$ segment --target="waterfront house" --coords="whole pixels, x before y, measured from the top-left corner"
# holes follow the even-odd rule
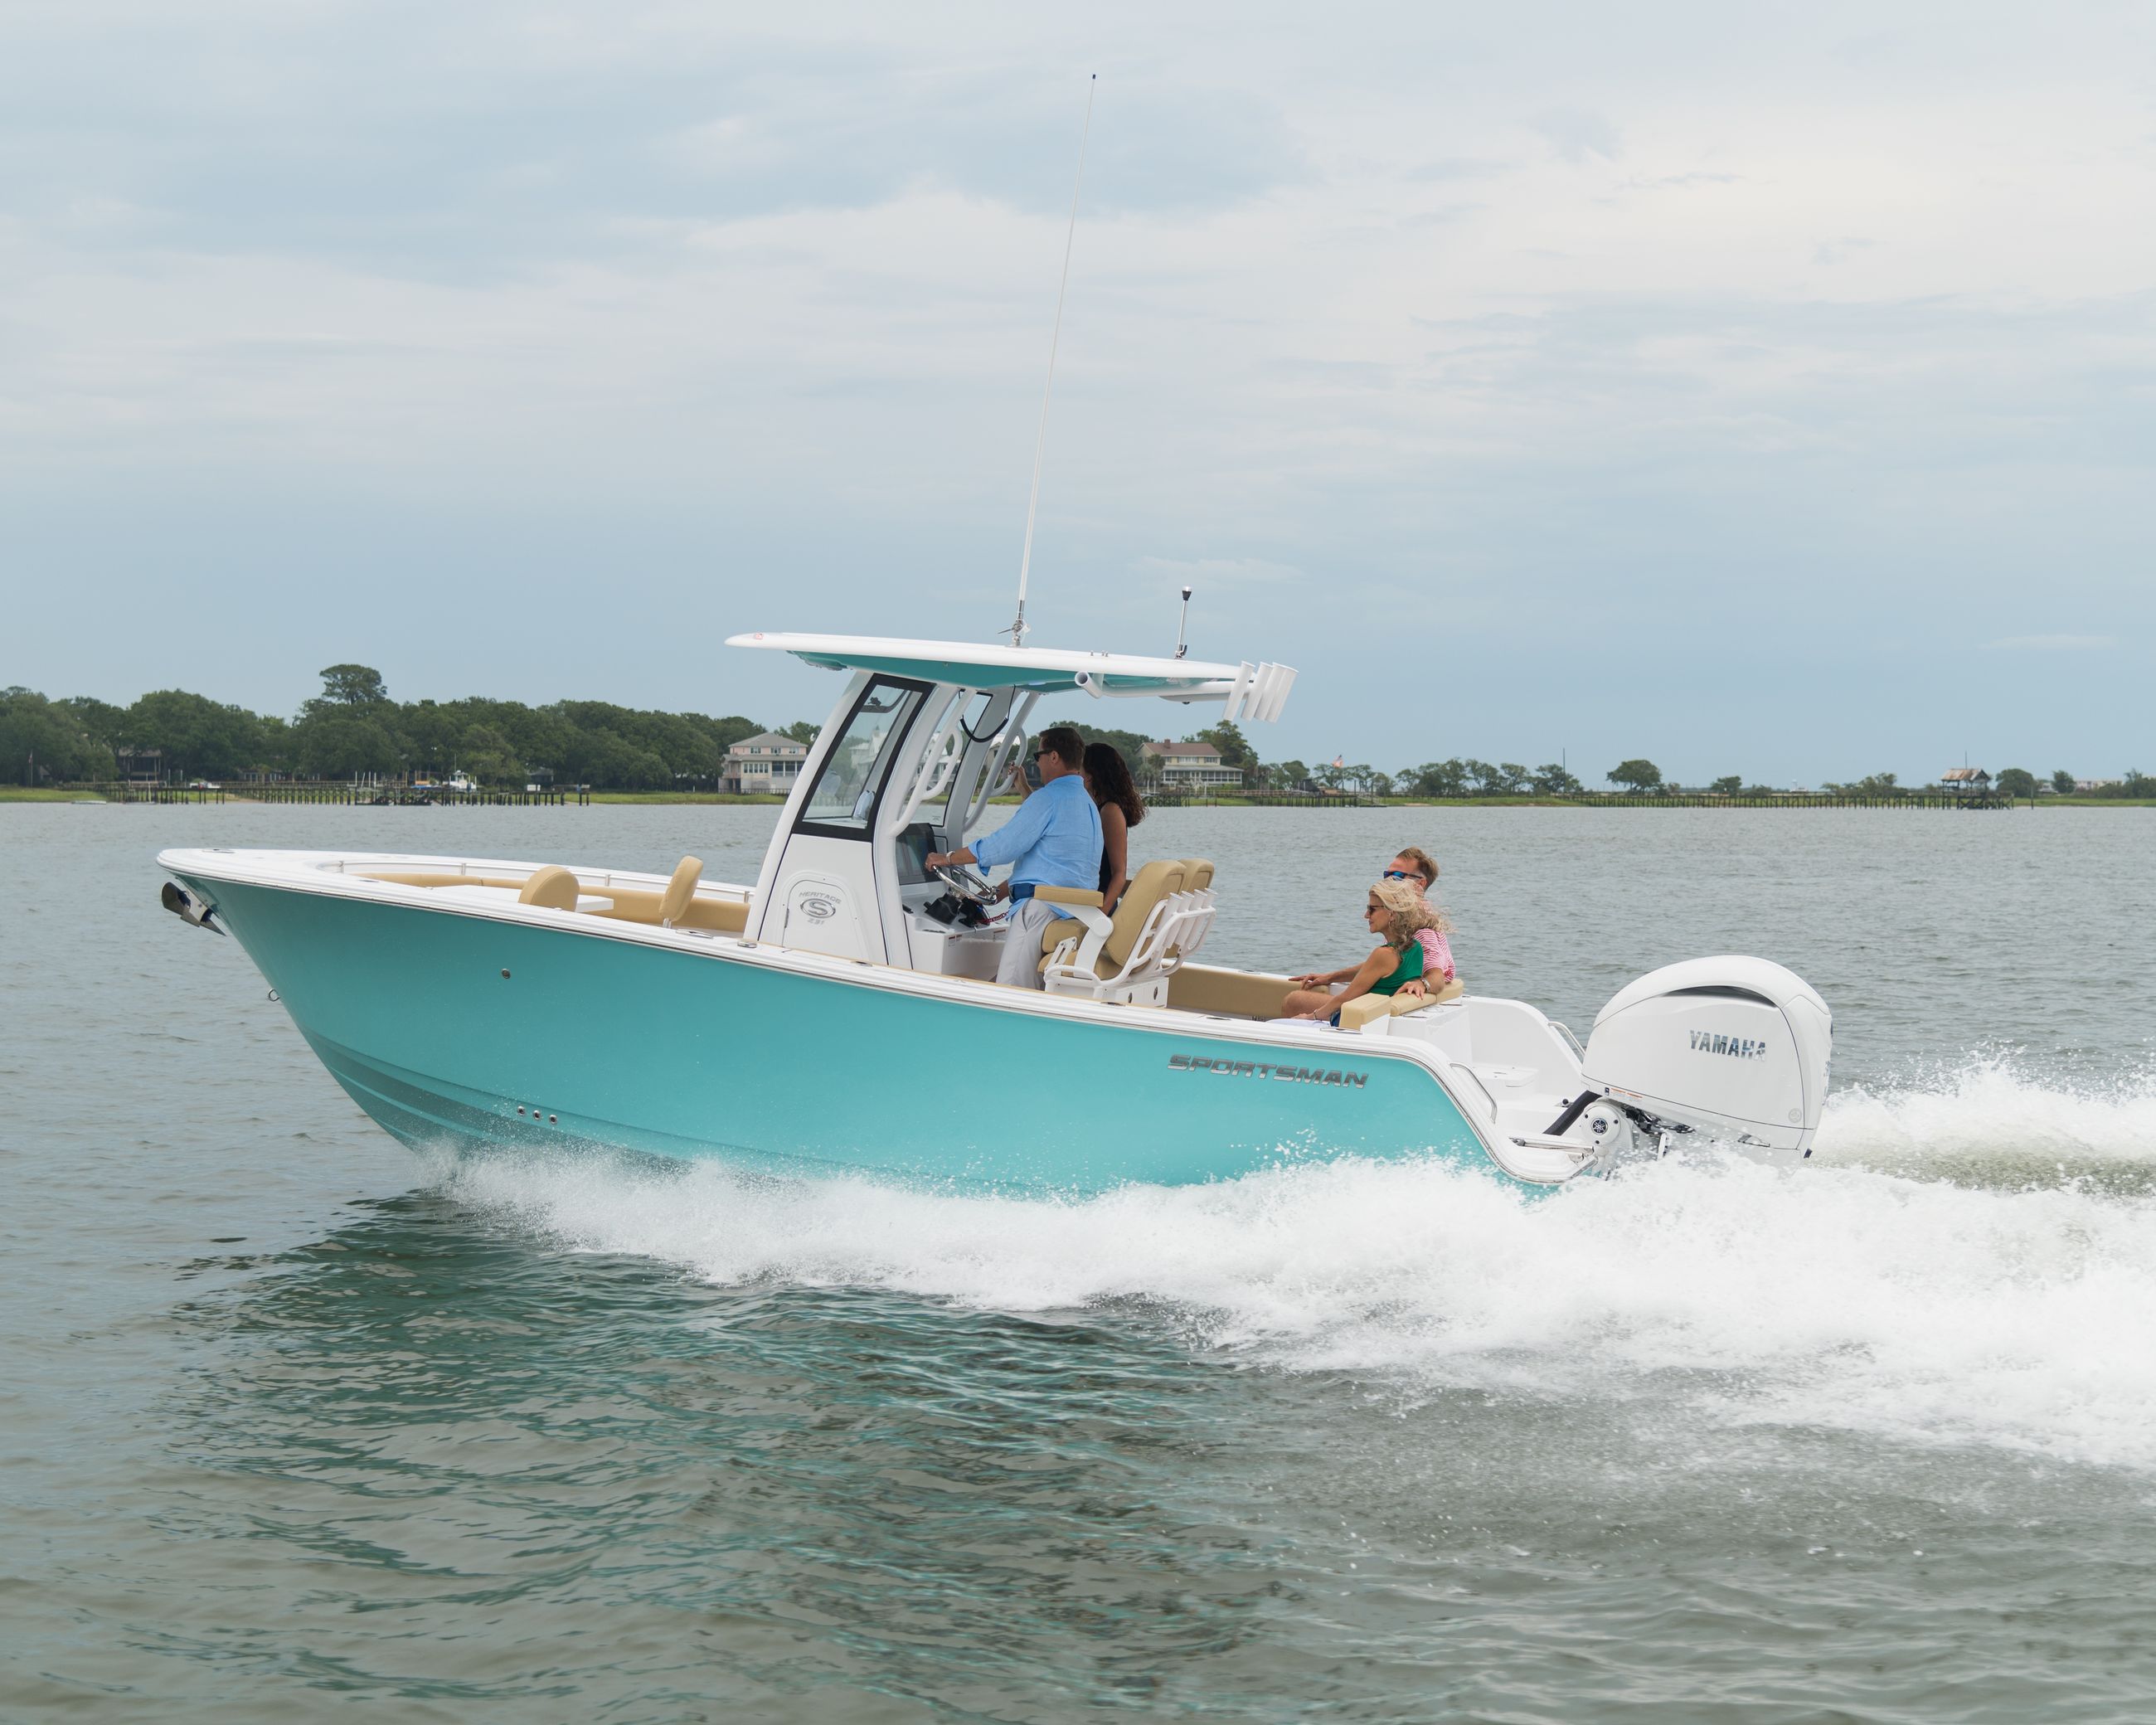
[[[789,794],[799,774],[809,746],[783,734],[766,732],[744,739],[728,747],[720,788],[731,794]]]
[[[1243,779],[1242,769],[1224,765],[1219,749],[1208,742],[1160,741],[1146,742],[1142,752],[1144,762],[1162,791],[1185,791],[1240,788]]]
[[[162,747],[137,747],[123,742],[116,747],[115,753],[121,779],[131,788],[144,788],[159,786],[166,783]]]
[[[1988,795],[1990,790],[1991,775],[1984,769],[1964,767],[1948,770],[1941,775],[1941,783],[1946,791],[1957,795]]]

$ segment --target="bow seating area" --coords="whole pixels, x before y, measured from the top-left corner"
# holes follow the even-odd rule
[[[737,935],[746,927],[747,899],[699,895],[703,864],[697,858],[684,857],[663,890],[618,884],[611,873],[587,879],[561,865],[547,865],[526,875],[355,869],[363,877],[418,888],[459,890],[487,889],[512,896],[518,903],[658,927],[690,928]]]

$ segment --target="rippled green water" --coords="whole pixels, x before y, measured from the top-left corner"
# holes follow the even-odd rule
[[[1629,975],[1684,952],[1748,947],[1794,963],[1836,1007],[1840,1082],[1814,1167],[1676,1165],[1536,1205],[1441,1168],[1345,1165],[1070,1204],[939,1197],[629,1163],[417,1161],[364,1121],[316,1065],[241,955],[157,911],[149,853],[170,843],[371,844],[650,865],[695,847],[721,875],[753,870],[762,811],[304,811],[0,809],[0,892],[9,904],[0,1056],[0,1230],[11,1267],[0,1347],[0,1717],[290,1720],[351,1702],[398,1720],[1066,1719],[1099,1712],[1243,1720],[2111,1721],[2156,1717],[2156,1234],[2151,821],[2125,810],[2001,817],[1446,814],[1437,837],[1472,983],[1543,1001],[1578,1025]],[[1396,841],[1397,817],[1161,814],[1157,848],[1222,857],[1226,957],[1312,963],[1353,938],[1363,862]]]

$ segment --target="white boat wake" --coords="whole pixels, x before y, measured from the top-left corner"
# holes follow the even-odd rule
[[[1853,1088],[1832,1097],[1815,1148],[1814,1161],[1999,1189],[2077,1183],[2125,1193],[2156,1193],[2156,1069],[2102,1085],[2066,1090],[2023,1074],[2010,1059],[1994,1056],[1941,1070],[1918,1082],[1878,1089]]]
[[[1934,1088],[1837,1096],[1810,1166],[1777,1168],[1716,1155],[1669,1161],[1540,1199],[1445,1164],[1346,1162],[1290,1168],[1205,1187],[1126,1189],[1080,1203],[906,1193],[850,1178],[795,1183],[756,1179],[711,1163],[662,1168],[613,1158],[444,1161],[438,1177],[454,1196],[571,1249],[649,1255],[717,1286],[850,1286],[1024,1314],[1130,1307],[1211,1358],[1294,1373],[1344,1372],[1410,1406],[1462,1389],[1594,1402],[1724,1432],[1765,1424],[1859,1433],[1914,1445],[1984,1444],[2051,1459],[2156,1469],[2156,1084],[2082,1094],[2051,1090],[1986,1065]]]

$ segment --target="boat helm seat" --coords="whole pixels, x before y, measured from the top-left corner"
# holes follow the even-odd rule
[[[1093,908],[1093,916],[1077,918],[1087,930],[1096,930],[1096,917],[1110,924],[1101,942],[1101,957],[1113,966],[1120,966],[1127,957],[1147,916],[1161,901],[1182,887],[1184,865],[1180,860],[1161,860],[1147,862],[1131,882],[1113,914],[1102,911],[1099,893],[1054,889],[1038,893],[1045,901],[1080,909]],[[1060,917],[1043,929],[1041,942],[1044,956],[1040,968],[1045,972],[1057,947],[1079,937],[1069,917]]]
[[[573,911],[577,906],[579,888],[577,876],[565,866],[549,865],[536,870],[525,882],[518,896],[519,904],[563,911]]]
[[[1111,934],[1105,945],[1104,957],[1116,964],[1122,963],[1153,903],[1173,892],[1204,893],[1209,903],[1215,866],[1209,859],[1157,860],[1142,865],[1119,901],[1113,919],[1120,930],[1127,926],[1129,935]],[[1049,902],[1097,906],[1102,903],[1099,894],[1055,889],[1040,894]],[[1042,930],[1041,947],[1045,956],[1073,936],[1060,917]],[[1173,880],[1166,871],[1178,867],[1183,871],[1180,880]],[[1184,944],[1182,954],[1186,957],[1197,949],[1195,944]],[[1130,912],[1136,919],[1125,926],[1123,917]]]
[[[672,928],[680,921],[693,899],[703,870],[702,860],[693,856],[685,855],[677,865],[662,896],[660,906],[660,919],[662,927]]]
[[[1215,873],[1215,864],[1207,858],[1184,859],[1185,872],[1183,891],[1203,901],[1199,907],[1209,912],[1203,918],[1186,921],[1176,932],[1166,951],[1173,966],[1190,958],[1202,947],[1211,928],[1215,900],[1210,889]]]
[[[1097,909],[1080,909],[1082,933],[1056,927],[1048,932],[1060,937],[1040,966],[1045,986],[1050,992],[1120,1004],[1165,1005],[1170,978],[1188,955],[1201,947],[1215,914],[1210,891],[1188,890],[1193,860],[1158,860],[1142,867],[1111,919]]]

